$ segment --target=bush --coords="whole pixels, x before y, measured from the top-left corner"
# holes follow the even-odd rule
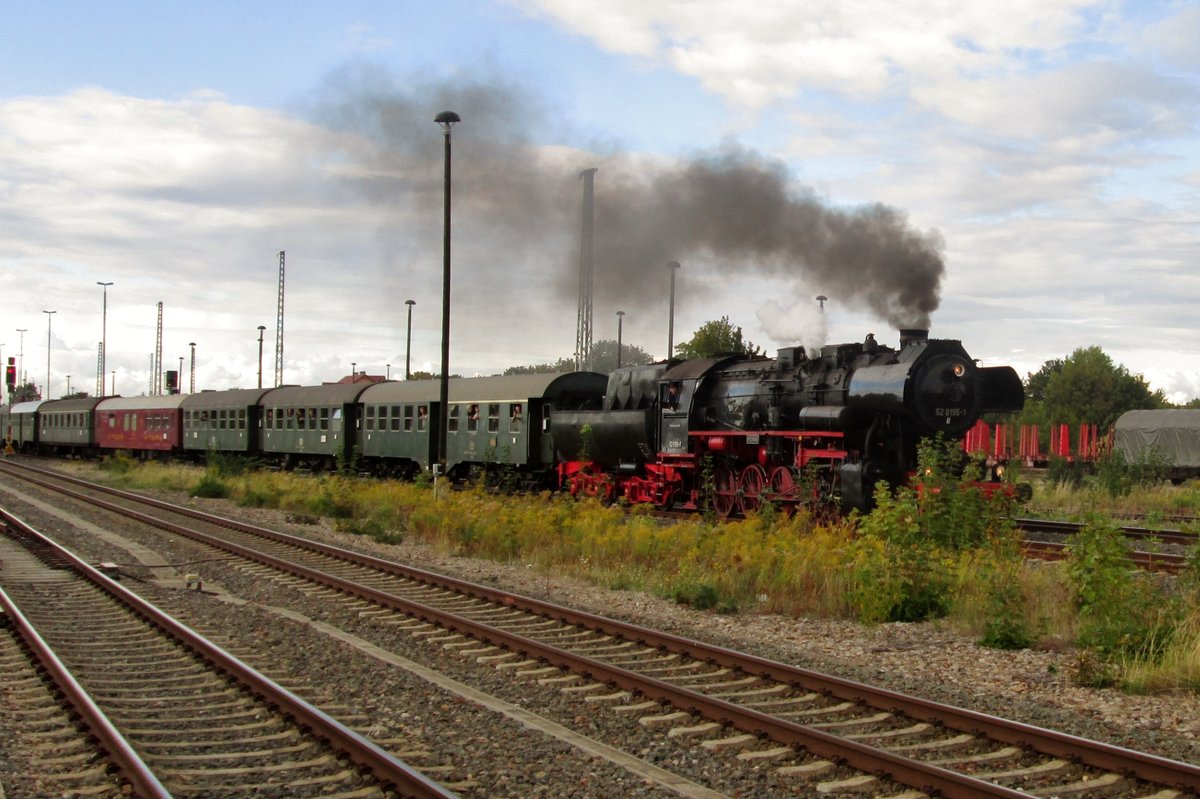
[[[1093,516],[1074,537],[1069,548],[1067,573],[1074,591],[1080,626],[1078,638],[1080,645],[1094,649],[1100,658],[1107,661],[1137,657],[1144,660],[1156,660],[1168,645],[1179,619],[1178,601],[1156,587],[1151,575],[1137,572],[1129,559],[1123,534],[1111,521]]]
[[[191,492],[192,496],[203,498],[215,498],[222,499],[229,496],[229,489],[225,482],[213,473],[207,470]]]

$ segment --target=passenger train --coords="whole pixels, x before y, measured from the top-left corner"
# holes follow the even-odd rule
[[[450,379],[447,412],[446,472],[453,480],[467,480],[500,466],[526,487],[559,488],[609,501],[648,502],[660,507],[715,511],[721,517],[752,512],[767,501],[783,504],[836,503],[843,510],[869,508],[875,483],[901,484],[916,467],[917,440],[938,434],[958,440],[987,412],[1014,412],[1023,406],[1023,387],[1013,368],[979,366],[956,340],[930,339],[924,330],[901,331],[900,347],[883,346],[870,335],[861,343],[831,345],[809,354],[802,346],[780,349],[775,358],[740,355],[621,368],[608,375],[586,372]],[[438,429],[443,417],[437,379],[230,390],[183,395],[89,398],[19,403],[0,411],[0,428],[13,451],[89,455],[120,451],[142,456],[181,456],[199,460],[211,452],[247,455],[288,468],[327,469],[348,468],[371,474],[410,477],[437,464]]]

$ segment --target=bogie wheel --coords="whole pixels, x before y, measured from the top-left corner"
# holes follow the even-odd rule
[[[742,472],[739,484],[740,494],[738,502],[743,515],[749,515],[760,508],[763,500],[763,491],[767,484],[767,476],[765,470],[759,464],[753,464],[746,467]]]

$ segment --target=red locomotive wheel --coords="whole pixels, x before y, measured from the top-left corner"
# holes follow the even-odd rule
[[[779,502],[783,511],[790,515],[795,512],[796,496],[796,485],[792,469],[785,466],[778,466],[771,471],[769,479],[769,495],[772,500]]]
[[[769,481],[772,497],[789,502],[795,499],[794,493],[796,486],[792,471],[788,466],[778,466],[771,471]]]
[[[712,502],[714,511],[720,519],[729,519],[737,503],[737,478],[731,470],[722,466],[717,471]]]
[[[743,470],[740,481],[740,494],[738,503],[743,515],[747,516],[756,511],[761,507],[764,489],[768,484],[766,471],[757,464],[752,464]]]

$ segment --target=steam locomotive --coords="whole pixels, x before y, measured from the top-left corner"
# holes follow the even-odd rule
[[[1022,382],[1011,367],[979,367],[956,340],[930,339],[925,330],[901,330],[899,349],[880,344],[869,334],[864,342],[826,346],[810,356],[803,347],[784,348],[773,359],[741,355],[617,369],[609,377],[602,410],[557,410],[550,416],[561,484],[575,494],[650,503],[660,506],[713,510],[720,516],[751,513],[768,500],[786,507],[801,503],[837,501],[843,510],[869,508],[876,483],[900,484],[916,467],[918,439],[940,433],[951,439],[960,438],[984,413],[1020,411],[1024,400]]]

